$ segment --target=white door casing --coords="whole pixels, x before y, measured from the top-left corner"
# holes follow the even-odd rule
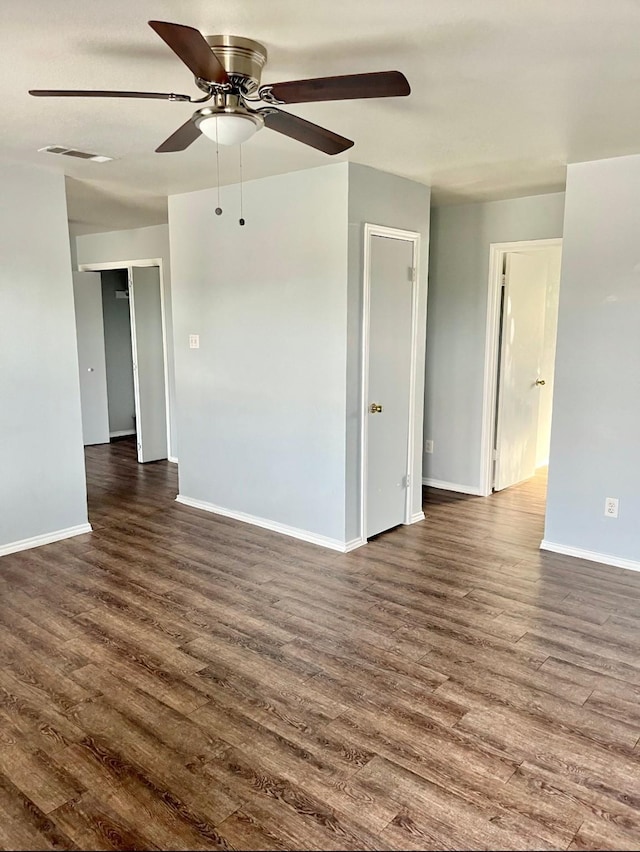
[[[73,272],[73,284],[79,371],[83,442],[84,446],[109,442],[109,425],[103,314],[101,277],[99,273],[91,272]]]
[[[365,228],[363,322],[361,531],[364,539],[397,525],[411,522],[410,480],[413,461],[413,426],[415,402],[415,375],[417,288],[416,272],[418,264],[419,234],[367,224]],[[382,406],[382,411],[370,411],[372,405]]]
[[[134,376],[134,389],[136,405],[136,426],[138,450],[138,461],[143,463],[167,458],[166,389],[160,277],[158,267],[132,267],[129,272],[129,285]]]
[[[163,350],[162,354],[165,382],[165,398],[167,402],[165,414],[166,428],[166,444],[168,449],[171,445],[171,438],[170,423],[171,417],[169,409],[169,393],[168,376],[169,370],[167,332],[167,320],[165,308],[163,277],[163,258],[138,258],[134,259],[113,260],[107,262],[79,264],[80,272],[91,271],[100,272],[110,270],[126,270],[128,274],[128,280],[131,285],[133,269],[143,269],[151,267],[156,268],[160,280],[161,306],[161,323]],[[176,464],[178,460],[175,454],[175,444],[173,448],[174,455],[168,458]],[[134,344],[132,338],[132,349]],[[136,419],[138,415],[136,411]]]
[[[562,238],[528,240],[490,244],[485,344],[484,378],[482,392],[482,423],[480,469],[479,473],[480,487],[479,492],[482,497],[492,494],[494,483],[494,455],[496,431],[497,385],[499,353],[500,299],[505,258],[508,253],[517,252],[546,252],[550,249],[562,250]]]
[[[536,468],[538,426],[541,384],[545,379],[540,373],[543,350],[545,311],[547,289],[548,259],[543,252],[511,253],[506,255],[506,263],[498,390],[496,441],[496,463],[494,489],[501,490],[533,476]]]

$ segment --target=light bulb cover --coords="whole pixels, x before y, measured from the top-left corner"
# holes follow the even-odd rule
[[[249,113],[235,112],[220,112],[202,116],[197,121],[198,128],[206,137],[221,145],[238,145],[247,141],[258,130],[263,126],[264,122],[261,116]]]

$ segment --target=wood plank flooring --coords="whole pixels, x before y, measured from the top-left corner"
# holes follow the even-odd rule
[[[176,504],[176,467],[166,462],[137,466],[131,440],[87,449],[91,534],[0,559],[0,849],[637,849],[640,845],[640,574],[541,552],[544,477],[485,499],[425,490],[426,522],[388,532],[361,549],[344,556]]]

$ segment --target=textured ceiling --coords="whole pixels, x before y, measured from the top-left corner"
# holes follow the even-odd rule
[[[166,222],[166,195],[212,186],[215,182],[215,147],[203,137],[184,153],[156,155],[153,149],[193,112],[192,105],[159,101],[36,99],[27,95],[28,88],[109,88],[183,92],[198,96],[189,72],[145,23],[152,18],[193,25],[206,34],[227,33],[253,38],[266,45],[269,55],[262,82],[393,69],[403,70],[413,87],[410,98],[297,105],[285,108],[355,140],[355,147],[339,156],[429,184],[440,201],[512,197],[562,189],[566,163],[640,152],[640,61],[637,44],[640,20],[639,0],[345,0],[172,0],[111,0],[102,4],[85,0],[24,0],[4,4],[0,77],[3,111],[0,126],[0,155],[66,172],[70,218],[77,233]],[[322,165],[332,158],[264,129],[242,148],[246,179]],[[60,144],[114,157],[116,161],[102,165],[35,152],[47,144]],[[238,180],[238,149],[221,149],[221,180],[224,185]]]

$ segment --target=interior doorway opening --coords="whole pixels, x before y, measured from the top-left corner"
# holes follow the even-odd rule
[[[102,298],[106,373],[109,440],[136,435],[136,414],[129,293],[128,271],[124,269],[104,270],[100,273]]]
[[[537,477],[545,482],[550,445],[562,240],[553,239],[491,245],[487,329],[487,354],[485,369],[482,475],[482,492],[485,496]]]
[[[170,423],[168,404],[166,334],[160,262],[143,263],[85,265],[74,276],[74,291],[84,446],[88,446],[134,436],[138,463],[168,459]]]

